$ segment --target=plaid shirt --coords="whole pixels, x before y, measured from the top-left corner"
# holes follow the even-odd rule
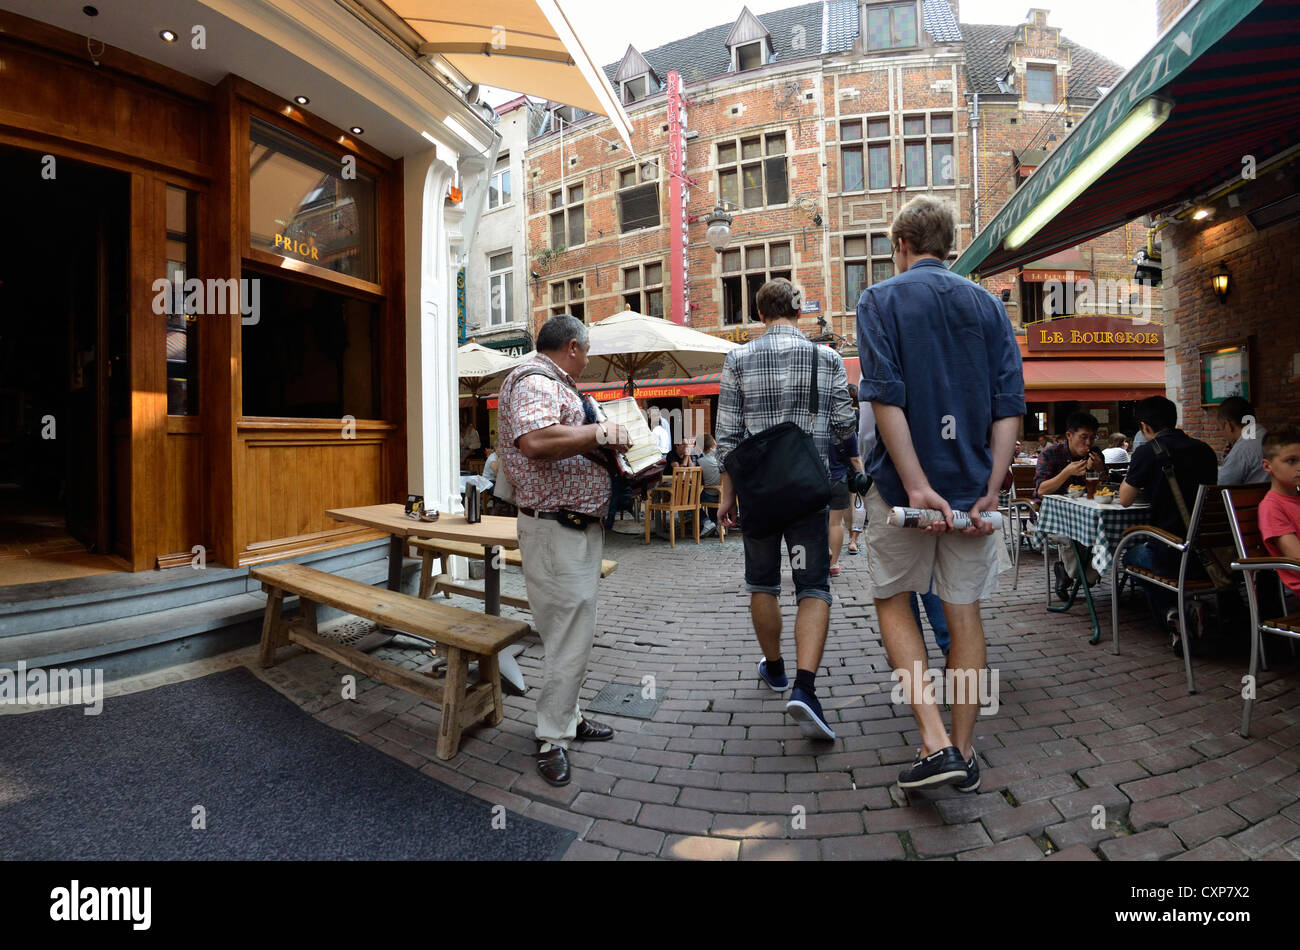
[[[772,323],[762,337],[728,353],[722,370],[716,429],[718,463],[725,467],[726,458],[744,438],[791,420],[812,434],[824,463],[831,445],[855,433],[857,422],[850,396],[843,361],[833,349],[812,343],[796,328],[787,324]],[[814,420],[808,411],[814,355],[819,361],[818,412]]]
[[[1080,460],[1072,456],[1067,442],[1051,444],[1039,453],[1035,475],[1035,495],[1041,497],[1039,486],[1045,481],[1057,477],[1071,462]],[[1068,482],[1057,488],[1056,494],[1067,494]],[[1087,458],[1086,454],[1080,458]]]

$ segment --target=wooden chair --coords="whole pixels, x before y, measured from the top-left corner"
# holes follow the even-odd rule
[[[249,574],[268,593],[259,657],[262,667],[273,666],[277,649],[293,642],[386,684],[399,687],[442,707],[436,755],[445,761],[457,753],[463,728],[480,720],[498,726],[504,718],[498,652],[529,634],[528,623],[427,601],[293,563],[255,567]],[[442,645],[447,654],[446,681],[440,685],[428,676],[385,662],[353,648],[320,637],[317,628],[317,604],[326,605]],[[301,615],[293,620],[282,617],[285,595],[298,595]],[[474,686],[468,685],[468,664],[477,658],[480,678]]]
[[[1269,633],[1290,639],[1294,648],[1294,641],[1300,638],[1300,611],[1271,619],[1261,619],[1256,573],[1263,570],[1300,572],[1300,561],[1271,555],[1264,546],[1258,522],[1258,506],[1271,487],[1267,484],[1222,487],[1222,495],[1237,555],[1230,567],[1244,575],[1251,620],[1251,654],[1249,670],[1249,689],[1245,693],[1241,735],[1248,738],[1258,671],[1263,651],[1263,633]],[[1286,610],[1285,589],[1279,572],[1277,578],[1282,611]]]
[[[666,498],[661,494],[650,499],[645,506],[645,544],[650,544],[651,521],[654,511],[661,511],[669,515],[670,546],[675,548],[675,535],[677,515],[694,514],[694,543],[700,543],[700,497],[702,489],[702,470],[698,467],[676,469],[672,476],[671,484]]]
[[[1175,593],[1177,598],[1178,633],[1182,642],[1189,694],[1196,692],[1192,666],[1187,621],[1188,600],[1195,601],[1202,631],[1205,624],[1198,600],[1208,596],[1214,596],[1222,617],[1222,595],[1233,588],[1232,584],[1218,584],[1213,580],[1188,577],[1192,566],[1200,563],[1201,552],[1233,547],[1233,539],[1223,496],[1217,485],[1200,485],[1190,515],[1186,540],[1153,525],[1136,525],[1125,531],[1114,553],[1111,591],[1113,652],[1119,655],[1118,613],[1120,584],[1126,575]],[[1175,578],[1145,568],[1125,565],[1123,559],[1124,552],[1138,541],[1147,541],[1179,553],[1179,569]]]

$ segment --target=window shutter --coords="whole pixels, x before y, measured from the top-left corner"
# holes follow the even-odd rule
[[[621,227],[623,233],[644,228],[657,227],[660,223],[660,213],[658,203],[658,184],[651,183],[619,192]]]

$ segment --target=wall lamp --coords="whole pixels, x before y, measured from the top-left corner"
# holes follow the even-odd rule
[[[1211,279],[1211,284],[1213,291],[1221,302],[1225,302],[1229,293],[1231,284],[1231,277],[1225,265],[1221,263]]]

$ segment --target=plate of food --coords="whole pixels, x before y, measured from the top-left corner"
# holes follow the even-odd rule
[[[1082,486],[1070,486],[1067,490],[1068,497],[1073,498],[1079,498],[1083,496],[1085,492],[1085,488]]]
[[[1116,499],[1116,494],[1113,490],[1106,488],[1102,488],[1096,491],[1094,498],[1099,504],[1113,504]]]

